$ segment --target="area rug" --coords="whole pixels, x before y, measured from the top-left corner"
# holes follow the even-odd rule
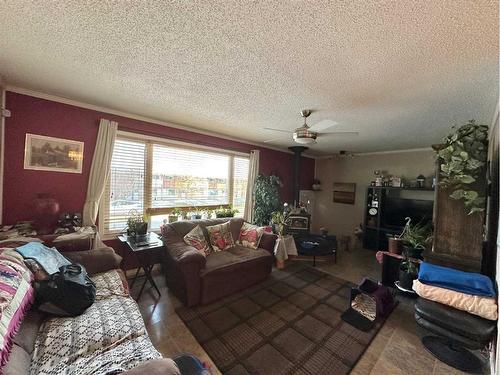
[[[272,375],[285,374],[344,374],[349,373],[380,328],[380,321],[370,332],[363,332],[342,321],[341,315],[349,306],[350,288],[355,285],[314,268],[300,263],[293,263],[284,270],[274,270],[267,280],[241,292],[209,305],[192,308],[182,307],[175,310],[223,374],[229,375],[258,374]]]

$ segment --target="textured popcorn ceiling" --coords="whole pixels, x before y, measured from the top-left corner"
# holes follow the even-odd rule
[[[258,142],[282,136],[263,127],[293,129],[301,124],[300,109],[312,107],[311,124],[323,119],[338,121],[337,130],[361,132],[358,137],[347,136],[323,138],[312,148],[319,154],[347,150],[362,152],[423,147],[440,140],[452,124],[474,118],[486,124],[491,122],[498,95],[498,1],[421,0],[417,1],[192,1],[167,2],[163,1],[45,1],[35,2],[6,0],[0,3],[0,74],[10,84],[110,108]],[[283,133],[283,140],[272,144],[281,148],[293,143]]]

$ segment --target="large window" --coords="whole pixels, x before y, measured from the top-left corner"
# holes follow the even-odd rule
[[[150,227],[154,229],[159,228],[160,224],[172,208],[188,208],[199,211],[220,206],[232,205],[242,216],[245,206],[249,159],[244,156],[192,147],[187,147],[148,140],[127,139],[119,137],[116,141],[112,160],[110,177],[101,207],[101,225],[103,233],[114,233],[122,231],[126,228],[127,218],[133,210],[151,216]]]

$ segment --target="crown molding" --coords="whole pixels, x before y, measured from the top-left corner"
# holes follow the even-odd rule
[[[206,131],[196,128],[181,124],[170,122],[135,114],[112,109],[67,98],[11,85],[6,85],[5,90],[16,93],[65,104],[119,116],[163,126],[169,127],[209,136],[246,144],[289,154],[293,154],[291,151],[285,148],[271,147],[263,143],[254,142],[238,138],[232,137],[219,133]],[[302,156],[315,159],[317,156],[304,153]],[[0,84],[2,82],[0,76]]]
[[[393,154],[406,153],[419,152],[432,151],[432,147],[426,147],[422,148],[404,149],[382,151],[369,152],[359,153],[350,153],[344,157],[347,159],[351,156],[356,157],[369,156],[378,155]],[[339,154],[333,154],[331,155],[317,156],[316,158],[317,160],[326,159],[337,158],[337,160],[343,160]]]

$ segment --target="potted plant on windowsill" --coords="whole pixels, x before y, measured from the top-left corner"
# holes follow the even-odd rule
[[[225,208],[221,206],[219,209],[215,210],[215,214],[216,218],[223,218],[234,217],[235,214],[239,212],[238,210],[234,209],[230,206]]]
[[[171,212],[171,213],[172,214],[168,215],[168,219],[169,223],[172,223],[178,221],[180,217],[182,212],[181,211],[179,208],[174,208]]]
[[[127,235],[136,237],[143,236],[147,234],[148,226],[148,221],[146,216],[142,214],[135,210],[129,211],[129,216],[127,220]]]
[[[198,211],[198,209],[196,209],[190,213],[190,219],[193,220],[198,220],[202,218],[202,216],[201,212]]]

